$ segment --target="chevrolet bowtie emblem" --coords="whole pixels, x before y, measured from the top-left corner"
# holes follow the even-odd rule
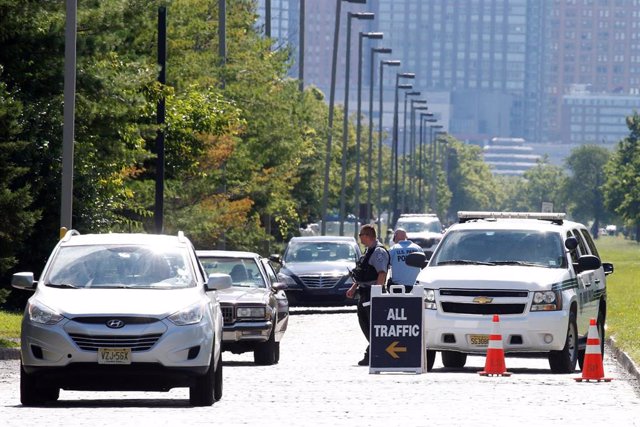
[[[481,296],[473,299],[473,302],[479,304],[487,304],[492,302],[493,300],[493,298],[485,297],[486,296]]]

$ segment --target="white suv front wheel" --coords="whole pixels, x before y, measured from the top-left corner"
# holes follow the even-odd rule
[[[564,348],[559,351],[551,351],[548,357],[550,368],[553,373],[571,373],[575,371],[575,369],[578,357],[578,334],[576,320],[576,314],[572,311],[569,317],[568,328]]]

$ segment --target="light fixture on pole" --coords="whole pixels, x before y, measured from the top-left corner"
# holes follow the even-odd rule
[[[383,54],[388,54],[392,53],[392,48],[379,47],[377,48],[371,48],[370,64],[369,109],[369,128],[368,151],[368,155],[367,188],[367,222],[372,218],[372,213],[371,209],[372,205],[372,193],[373,177],[372,173],[373,155],[373,104],[374,82],[374,62],[376,53]]]
[[[403,138],[402,153],[403,157],[402,166],[401,192],[401,197],[400,208],[401,212],[405,212],[407,207],[406,206],[406,167],[407,145],[406,147],[407,139],[407,101],[410,96],[418,96],[422,93],[419,91],[410,91],[405,93],[404,103],[403,118]]]
[[[383,93],[384,83],[383,78],[384,72],[384,66],[401,66],[401,60],[381,60],[379,69],[380,71],[380,83],[379,106],[379,110],[378,151],[378,200],[377,207],[378,211],[377,220],[377,229],[378,237],[382,239],[381,232],[381,221],[382,217],[381,213],[382,209],[382,140],[383,118]]]
[[[356,213],[357,224],[354,228],[354,237],[357,237],[359,230],[358,226],[362,221],[360,213],[360,175],[361,153],[361,117],[362,113],[361,109],[362,97],[362,61],[363,39],[366,38],[374,40],[383,38],[383,32],[359,32],[358,57],[358,69],[357,104],[357,110],[356,143],[356,169],[354,191],[354,202]],[[365,216],[364,221],[368,222],[370,220],[370,216]]]
[[[398,185],[398,129],[399,127],[398,120],[399,89],[405,89],[409,90],[413,88],[412,84],[401,84],[399,79],[415,79],[415,73],[396,73],[396,80],[394,98],[393,127],[392,150],[392,171],[391,175],[393,179],[393,185],[390,189],[391,192],[392,206],[389,218],[390,218],[389,225],[390,227],[394,227],[397,219]]]
[[[351,29],[352,19],[367,20],[372,20],[376,17],[374,13],[366,12],[348,12],[346,46],[345,77],[344,106],[343,109],[343,131],[342,158],[341,189],[340,194],[339,235],[344,236],[344,223],[346,215],[345,208],[346,181],[347,155],[349,131],[348,127],[349,123],[348,117],[349,111],[349,94],[350,72],[351,33]]]
[[[330,175],[331,155],[333,131],[333,122],[335,99],[335,86],[338,48],[340,23],[341,7],[343,1],[351,3],[365,4],[367,0],[336,0],[336,12],[335,17],[332,62],[331,80],[328,119],[328,123],[326,151],[322,202],[321,203],[321,234],[326,236],[326,217],[328,204],[329,182]]]

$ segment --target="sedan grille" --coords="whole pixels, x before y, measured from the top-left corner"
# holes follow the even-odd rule
[[[235,320],[234,311],[234,307],[232,306],[221,306],[221,311],[223,316],[223,320],[224,324],[230,324],[234,322]]]
[[[83,350],[90,351],[96,351],[100,348],[130,348],[134,352],[146,351],[152,348],[159,339],[162,334],[153,334],[138,336],[116,336],[112,335],[96,336],[80,334],[70,334],[75,344]]]
[[[343,276],[322,276],[315,275],[311,276],[299,276],[300,279],[306,287],[313,288],[330,288],[334,287],[339,283]]]

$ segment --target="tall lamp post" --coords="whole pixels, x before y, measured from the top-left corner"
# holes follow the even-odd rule
[[[306,0],[299,0],[299,47],[298,45],[299,52],[298,59],[299,57],[298,71],[299,87],[299,91],[302,92],[304,91],[304,59],[305,37],[305,30]]]
[[[343,1],[351,3],[365,4],[367,0],[336,0],[336,9],[333,44],[332,61],[331,81],[328,120],[328,134],[327,138],[324,177],[323,194],[321,205],[321,234],[326,236],[326,218],[328,201],[331,155],[333,131],[333,122],[335,99],[335,89],[336,71],[340,24],[341,6]]]
[[[358,76],[357,99],[357,110],[356,143],[356,164],[355,187],[354,189],[356,217],[358,222],[354,228],[354,237],[357,237],[358,231],[358,225],[361,219],[360,210],[360,174],[361,152],[361,123],[362,83],[362,60],[363,40],[364,38],[373,39],[383,39],[383,32],[359,32],[358,57]],[[366,216],[365,221],[369,221],[370,216]]]
[[[424,144],[424,140],[426,137],[425,132],[423,132],[423,127],[422,127],[424,123],[432,123],[437,121],[437,119],[433,118],[433,113],[421,113],[420,118],[420,136],[419,157],[419,161],[418,165],[419,169],[418,174],[419,178],[418,179],[419,184],[418,193],[418,204],[420,211],[424,210],[423,196],[424,180],[423,174],[424,154],[423,148]]]
[[[76,77],[76,50],[77,28],[77,0],[66,0],[65,44],[64,65],[64,100],[63,123],[62,179],[61,194],[61,218],[60,225],[62,234],[64,228],[72,229],[72,222],[74,151],[75,107]]]
[[[410,180],[409,185],[409,195],[411,200],[410,204],[410,211],[419,212],[416,201],[416,181],[417,177],[416,170],[417,145],[416,134],[416,127],[415,123],[416,115],[416,111],[425,111],[429,108],[426,106],[427,100],[411,100],[411,133],[409,153],[410,153],[409,164],[409,176]],[[418,134],[418,139],[421,137]]]
[[[429,141],[432,154],[431,177],[431,184],[430,203],[432,212],[436,212],[437,205],[436,188],[437,188],[436,181],[436,149],[435,142],[433,139],[433,129],[441,129],[444,125],[430,125],[430,137]]]
[[[370,71],[369,102],[369,128],[368,151],[368,169],[367,176],[368,180],[367,187],[367,221],[371,219],[372,215],[371,209],[372,203],[372,188],[373,180],[372,171],[373,141],[373,103],[374,81],[374,62],[376,53],[383,54],[388,54],[392,53],[392,48],[379,47],[377,48],[371,48],[370,65]]]
[[[407,136],[407,101],[410,96],[418,96],[422,93],[419,91],[410,91],[405,93],[404,103],[403,118],[403,145],[402,152],[403,158],[402,165],[401,194],[400,208],[403,213],[406,209],[406,197],[405,193],[406,189],[406,174]]]
[[[415,73],[396,73],[396,80],[394,98],[393,129],[392,150],[392,166],[393,188],[391,189],[392,193],[392,206],[389,225],[393,227],[397,219],[398,185],[398,139],[399,123],[398,125],[399,93],[399,89],[411,89],[413,88],[412,84],[401,84],[399,79],[415,79]]]
[[[345,81],[344,101],[343,122],[342,164],[341,182],[340,203],[340,218],[339,235],[344,236],[344,222],[346,214],[345,209],[346,177],[348,141],[349,134],[348,130],[349,98],[350,68],[351,36],[351,29],[352,19],[367,20],[372,20],[376,17],[374,13],[366,12],[348,12],[346,46]]]
[[[383,118],[383,93],[384,83],[383,79],[384,71],[384,66],[401,66],[401,60],[381,60],[379,69],[380,77],[379,109],[378,150],[378,204],[377,229],[378,237],[382,239],[381,232],[381,222],[382,214],[381,216],[382,200],[382,140]]]

